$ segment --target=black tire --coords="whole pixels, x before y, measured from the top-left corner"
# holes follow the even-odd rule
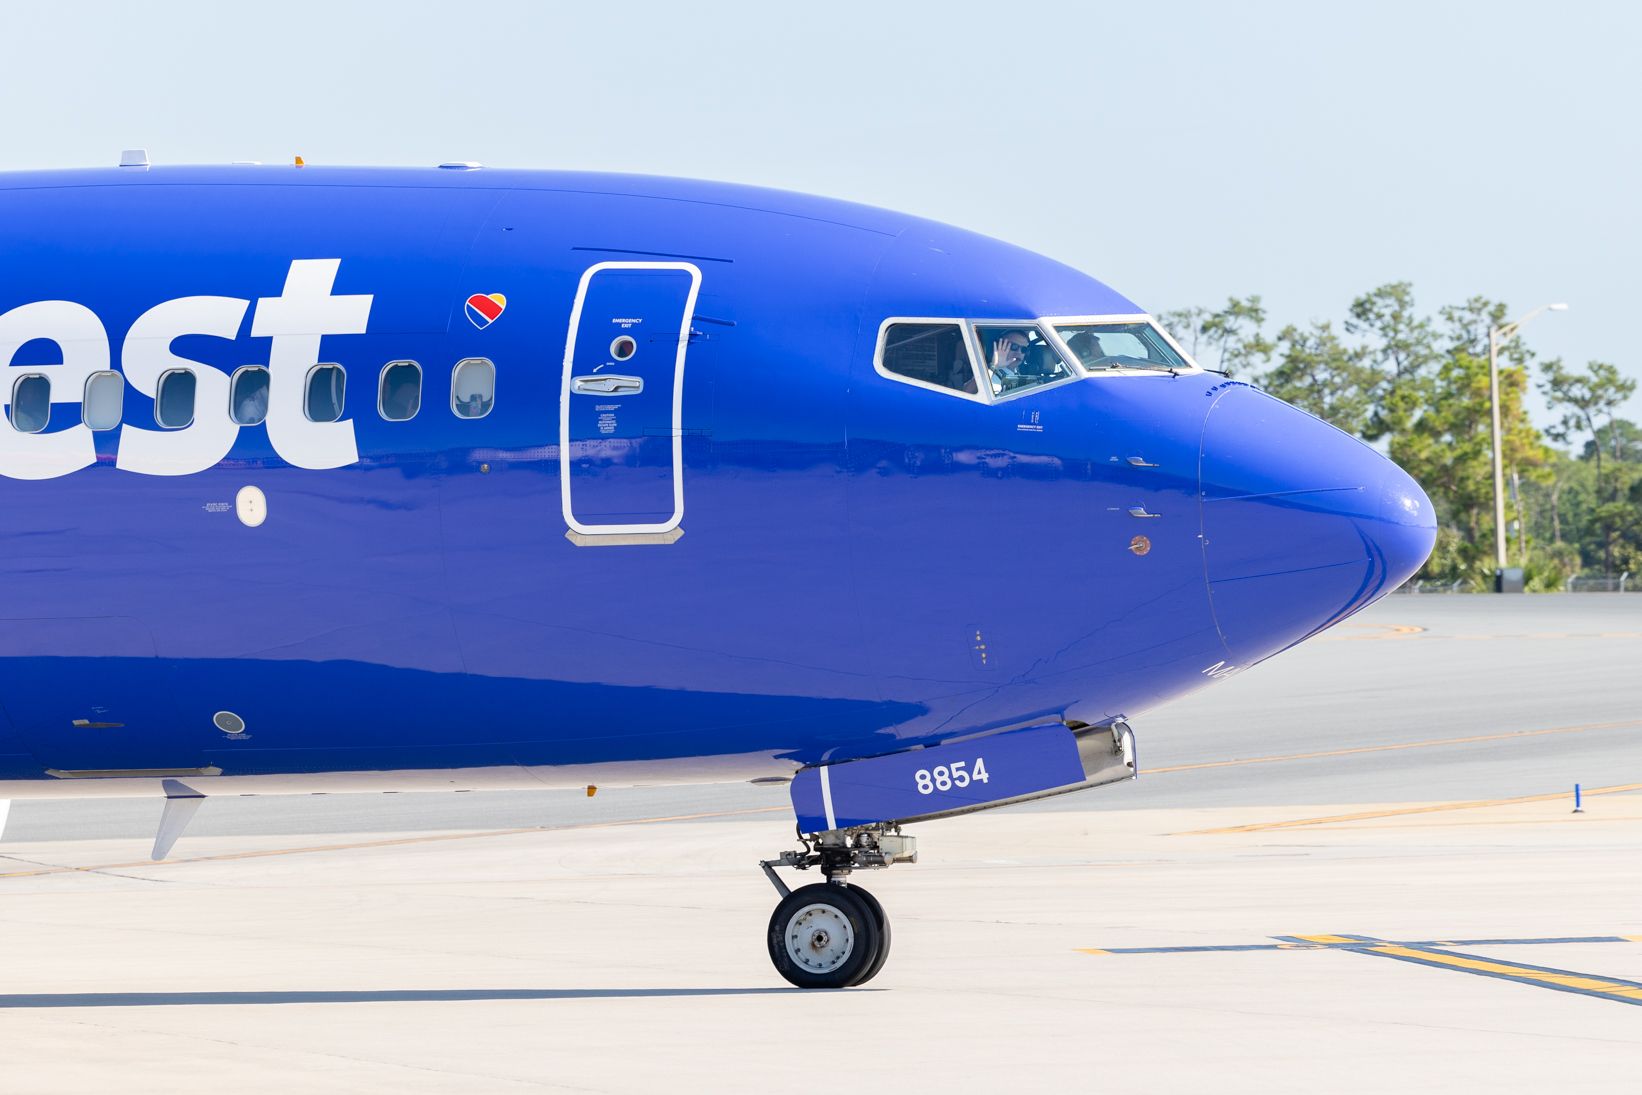
[[[867,983],[881,971],[887,960],[891,946],[892,934],[887,915],[876,897],[858,886],[851,885],[850,892],[864,904],[877,923],[880,939],[876,955],[859,978],[851,984],[857,986]]]
[[[868,905],[849,888],[831,883],[817,883],[795,890],[780,902],[771,917],[767,937],[770,958],[783,979],[800,988],[844,988],[856,983],[872,965],[882,947],[878,923]]]

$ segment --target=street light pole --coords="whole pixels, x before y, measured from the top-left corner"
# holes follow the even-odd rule
[[[1504,514],[1502,438],[1499,373],[1497,359],[1500,336],[1506,328],[1489,328],[1489,364],[1492,431],[1492,460],[1495,519],[1496,575],[1496,592],[1500,591],[1499,584],[1507,565]],[[1509,326],[1512,330],[1525,320]]]
[[[1500,347],[1514,337],[1523,325],[1544,311],[1565,311],[1569,306],[1565,303],[1553,303],[1536,308],[1511,323],[1489,329],[1489,362],[1492,433],[1492,460],[1495,521],[1496,571],[1496,593],[1504,590],[1504,572],[1507,567],[1507,539],[1505,523],[1505,501],[1503,483],[1503,460],[1499,373],[1497,357]]]

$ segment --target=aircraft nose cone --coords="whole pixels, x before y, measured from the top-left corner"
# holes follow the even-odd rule
[[[1233,667],[1250,665],[1338,621],[1396,588],[1425,562],[1435,541],[1435,520],[1430,500],[1414,481],[1386,457],[1322,421],[1241,384],[1224,391],[1212,405],[1205,420],[1200,457],[1202,531],[1206,573],[1214,614]]]

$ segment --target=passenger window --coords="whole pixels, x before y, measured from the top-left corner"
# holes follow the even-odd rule
[[[1073,376],[1071,369],[1034,323],[977,325],[976,330],[993,393],[997,395],[1007,395]]]
[[[404,421],[413,418],[419,411],[422,382],[422,371],[414,361],[391,362],[384,367],[380,376],[378,410],[382,418],[391,421]]]
[[[488,359],[471,358],[460,361],[453,370],[451,385],[451,404],[453,412],[459,417],[469,419],[481,418],[490,413],[494,401],[495,379],[494,366]]]
[[[180,429],[188,427],[193,422],[195,410],[196,380],[194,373],[188,370],[168,370],[160,376],[156,391],[155,414],[157,424],[168,429]]]
[[[124,380],[121,374],[111,371],[100,371],[91,374],[86,381],[82,403],[82,412],[84,424],[93,431],[104,431],[112,429],[119,425],[123,411]]]
[[[1084,368],[1091,371],[1105,371],[1125,369],[1176,370],[1189,368],[1182,356],[1171,347],[1156,328],[1145,322],[1095,324],[1056,324],[1056,331],[1077,357]]]
[[[37,433],[43,431],[49,422],[50,410],[50,380],[45,375],[36,373],[23,375],[15,382],[11,398],[11,424],[18,432]]]
[[[246,366],[238,369],[233,374],[230,390],[230,417],[235,424],[246,426],[261,424],[267,417],[270,378],[267,368],[256,366]]]
[[[305,413],[309,420],[318,423],[334,422],[342,417],[345,392],[345,373],[341,366],[333,364],[322,364],[311,369],[308,375],[305,397]]]
[[[897,323],[889,326],[885,333],[881,361],[883,370],[926,384],[975,395],[978,387],[969,349],[961,326],[956,323]]]

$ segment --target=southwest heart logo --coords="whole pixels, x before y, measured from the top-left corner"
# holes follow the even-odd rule
[[[484,329],[502,315],[507,303],[506,298],[501,294],[474,294],[465,301],[465,311],[468,318],[476,328]]]

